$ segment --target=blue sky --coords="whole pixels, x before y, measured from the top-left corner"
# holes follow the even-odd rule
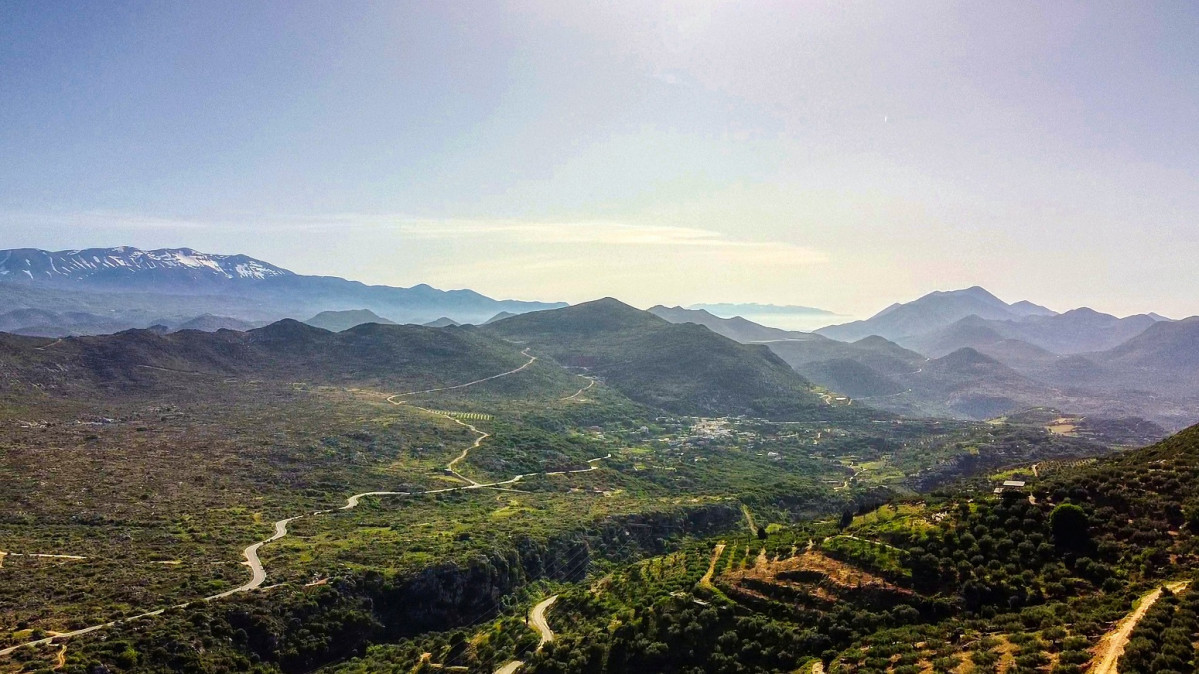
[[[218,252],[246,252],[302,272],[334,274],[379,283],[470,287],[497,296],[577,301],[610,294],[638,304],[743,301],[807,304],[858,316],[932,290],[981,284],[1008,300],[1027,298],[1061,309],[1084,305],[1121,314],[1152,310],[1180,316],[1199,312],[1199,103],[1199,9],[1192,3],[643,2],[381,3],[340,2],[58,3],[8,1],[0,19],[0,247],[187,246]]]

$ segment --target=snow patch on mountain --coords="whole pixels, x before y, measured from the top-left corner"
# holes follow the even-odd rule
[[[151,270],[191,270],[216,278],[258,280],[295,275],[292,272],[244,255],[222,255],[202,253],[188,248],[151,250],[147,251],[124,246],[106,249],[69,250],[53,252],[29,249],[3,250],[3,258],[0,262],[0,277],[23,273],[31,279],[83,280],[101,273],[113,271],[128,272]]]

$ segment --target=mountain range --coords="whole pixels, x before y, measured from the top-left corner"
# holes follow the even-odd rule
[[[574,391],[584,382],[578,375],[601,382],[605,389],[655,410],[695,416],[749,415],[787,420],[827,420],[883,414],[826,404],[805,379],[766,347],[740,344],[697,325],[677,325],[609,298],[564,308],[516,315],[484,326],[435,327],[367,322],[337,332],[289,319],[245,331],[223,330],[217,332],[130,330],[114,334],[56,339],[0,334],[0,393],[82,396],[95,391],[145,391],[197,376],[215,380],[236,376],[339,385],[368,383],[392,390],[417,390],[476,380],[525,365],[528,351],[539,358],[526,377],[497,382],[510,397],[524,394],[510,387],[526,382],[543,395],[545,390]],[[332,315],[321,320],[345,321],[345,315]]]
[[[668,320],[693,322],[740,341],[764,343],[811,382],[851,396],[868,405],[906,415],[984,419],[1031,407],[1051,406],[1077,413],[1117,417],[1143,417],[1175,430],[1195,421],[1199,408],[1199,317],[1175,322],[1151,312],[1122,318],[1084,308],[1058,313],[1028,301],[1008,304],[981,288],[935,292],[911,302],[892,305],[869,319],[798,334],[684,310],[656,307],[654,311]]]
[[[172,326],[205,313],[258,324],[287,317],[304,319],[324,311],[366,309],[397,323],[424,323],[446,317],[458,322],[480,323],[501,312],[514,313],[565,306],[563,303],[495,300],[471,290],[440,290],[424,284],[404,288],[370,285],[335,277],[302,275],[244,255],[216,255],[185,248],[144,251],[129,247],[50,252],[36,249],[0,250],[0,305],[9,309],[51,309],[92,315],[85,320],[75,317],[73,330],[71,324],[27,324],[18,328],[45,327],[44,333],[85,334],[108,330],[109,326],[146,327],[157,323]],[[88,327],[89,322],[105,325],[104,330],[95,330]]]
[[[787,330],[761,325],[740,316],[729,318],[719,317],[704,309],[685,309],[681,307],[667,307],[659,305],[650,308],[648,312],[673,323],[693,323],[705,326],[714,332],[743,343],[775,341],[797,339],[802,341],[818,338],[810,333]]]
[[[1008,303],[979,287],[931,293],[910,302],[893,304],[869,319],[804,332],[765,325],[729,312],[741,308],[767,316],[803,310],[818,316],[822,310],[766,305],[703,305],[712,309],[655,306],[645,313],[611,299],[576,305],[495,300],[469,290],[442,291],[423,284],[409,288],[373,286],[334,277],[305,276],[244,255],[213,255],[186,248],[145,251],[125,247],[54,252],[26,249],[0,252],[0,332],[47,337],[117,333],[134,327],[155,332],[228,330],[244,334],[289,317],[337,334],[366,325],[422,324],[441,329],[473,323],[485,334],[535,347],[566,365],[605,379],[633,400],[674,412],[802,416],[819,405],[811,383],[882,410],[908,415],[983,419],[1041,405],[1107,417],[1142,417],[1174,429],[1199,417],[1199,317],[1175,322],[1150,312],[1121,318],[1084,308],[1058,313],[1028,300]]]
[[[816,332],[841,341],[852,341],[875,334],[897,342],[947,326],[971,316],[992,320],[1018,320],[1035,316],[1052,316],[1056,312],[1027,301],[1008,304],[982,288],[977,286],[962,290],[933,292],[909,303],[894,303],[869,319],[822,328]]]

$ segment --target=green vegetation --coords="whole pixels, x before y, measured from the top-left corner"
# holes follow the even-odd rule
[[[765,346],[740,344],[693,323],[673,324],[644,311],[640,311],[612,299],[604,299],[550,312],[537,312],[516,316],[485,326],[484,331],[541,349],[565,366],[584,368],[635,401],[679,414],[711,415],[742,414],[778,419],[852,417],[854,411],[830,410],[812,390],[810,384]]]
[[[815,658],[846,669],[857,651],[865,668],[880,633],[912,646],[902,657],[937,668],[1000,651],[1053,661],[1064,638],[1094,639],[1127,608],[1130,592],[1161,579],[1163,556],[1190,554],[1193,495],[1180,477],[1192,464],[1157,464],[1142,476],[1140,456],[1069,467],[1068,458],[1102,454],[1102,444],[1026,426],[901,420],[823,403],[796,379],[774,379],[772,360],[740,344],[719,367],[757,371],[750,407],[747,392],[704,388],[720,371],[686,370],[637,402],[631,372],[590,366],[595,385],[554,363],[568,358],[475,329],[367,325],[335,335],[290,321],[248,334],[162,336],[139,333],[61,342],[6,338],[0,417],[0,493],[0,551],[11,552],[0,567],[0,649],[186,602],[190,606],[0,658],[0,668],[31,671],[51,665],[64,644],[65,673],[180,671],[400,671],[453,665],[484,673],[517,656],[533,671],[792,671]],[[1037,499],[991,496],[991,483],[944,486],[980,472],[1056,458],[1064,460],[1034,487]],[[268,578],[258,591],[197,603],[248,581],[242,548],[272,536],[275,521],[298,516],[285,536],[259,549]],[[798,406],[770,421],[755,417],[694,417],[663,410],[704,400],[735,410],[766,409],[785,398]],[[549,618],[561,638],[538,653],[523,612],[550,593],[562,595]],[[950,648],[998,623],[1011,640],[988,650]],[[1138,484],[1134,512],[1123,512],[1113,495],[1121,484]],[[1054,524],[1073,517],[1087,536],[1069,541]],[[357,508],[342,510],[350,494],[400,492],[363,498]],[[86,559],[20,556],[16,554],[69,554]],[[603,340],[609,354],[629,342]],[[1051,630],[1058,623],[1072,625],[1064,637]]]
[[[1199,619],[1196,614],[1199,607],[1199,591],[1192,584],[1180,598],[1166,588],[1162,588],[1160,598],[1146,613],[1133,632],[1118,665],[1121,672],[1150,672],[1154,674],[1195,671],[1196,649],[1194,645],[1199,631]]]

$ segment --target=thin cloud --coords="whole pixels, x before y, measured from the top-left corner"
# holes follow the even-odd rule
[[[768,242],[733,239],[719,232],[697,228],[653,225],[635,225],[608,222],[546,223],[468,221],[426,222],[402,223],[399,230],[408,237],[434,240],[488,237],[519,243],[543,245],[628,247],[685,250],[691,255],[713,254],[732,258],[757,260],[765,263],[818,264],[828,260],[823,252],[786,242]]]

